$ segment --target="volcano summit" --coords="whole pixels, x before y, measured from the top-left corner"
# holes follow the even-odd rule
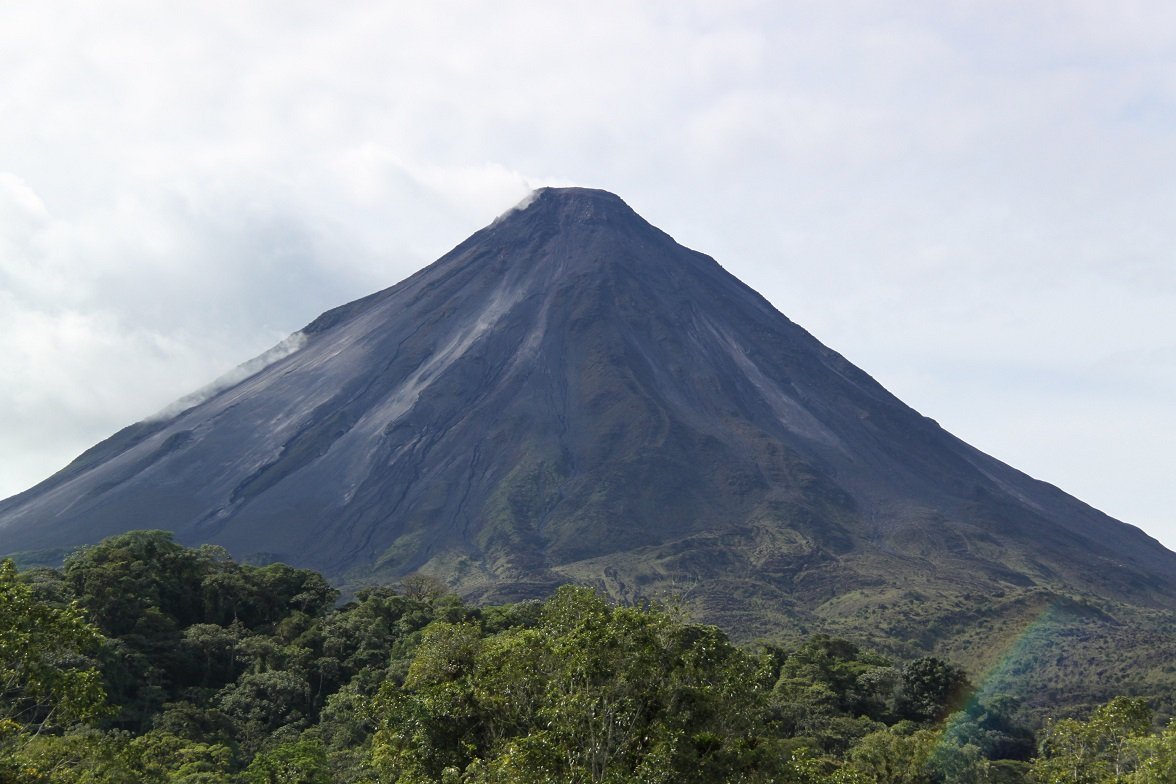
[[[1176,608],[1176,555],[1142,533],[978,451],[908,407],[703,254],[682,247],[606,191],[547,188],[400,284],[322,314],[245,378],[184,409],[125,428],[34,488],[0,503],[0,553],[73,547],[133,528],[167,528],[183,543],[218,543],[240,558],[285,560],[351,582],[423,572],[444,578],[467,596],[500,599],[542,595],[560,581],[592,581],[623,599],[669,591],[685,596],[706,618],[750,635],[816,615],[869,618],[868,610],[921,596],[1094,597],[1160,611]]]

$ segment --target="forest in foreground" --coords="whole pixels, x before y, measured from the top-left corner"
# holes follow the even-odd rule
[[[280,564],[238,564],[218,547],[184,548],[163,531],[136,531],[75,552],[60,569],[0,566],[0,782],[359,783],[488,782],[776,782],[802,784],[965,784],[993,782],[1172,784],[1176,779],[1176,724],[1162,725],[1146,698],[1119,696],[1083,715],[1029,722],[1012,695],[977,695],[965,671],[932,656],[899,662],[846,640],[816,634],[788,646],[736,647],[719,628],[693,623],[672,606],[614,606],[589,588],[564,586],[546,601],[471,607],[425,575],[359,591],[345,604],[321,574]]]

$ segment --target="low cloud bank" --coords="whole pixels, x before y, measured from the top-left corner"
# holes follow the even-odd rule
[[[155,414],[146,418],[145,422],[155,422],[172,418],[210,399],[224,390],[235,385],[256,374],[269,366],[301,349],[309,339],[301,330],[292,334],[260,355],[243,363],[215,380],[206,386],[177,400]]]
[[[538,195],[540,189],[532,189],[525,197],[513,206],[504,212],[500,214],[494,219],[493,224],[497,224],[509,216],[517,212],[524,210],[534,202]]]

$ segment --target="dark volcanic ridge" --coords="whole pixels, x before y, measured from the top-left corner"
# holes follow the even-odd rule
[[[593,581],[620,597],[668,591],[686,594],[712,619],[758,633],[795,618],[834,613],[847,596],[884,597],[919,587],[957,594],[1038,591],[1093,596],[1150,608],[1176,608],[1176,555],[1139,531],[1005,465],[951,436],[789,320],[709,257],[682,247],[606,191],[546,188],[405,282],[320,315],[257,372],[189,408],[127,427],[36,487],[0,503],[0,553],[68,548],[134,528],[170,528],[182,542],[222,544],[239,558],[283,561],[318,569],[338,580],[389,579],[420,571],[441,576],[467,595],[501,599],[536,596],[569,579]]]

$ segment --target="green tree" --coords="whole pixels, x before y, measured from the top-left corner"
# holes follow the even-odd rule
[[[44,734],[29,737],[14,751],[7,762],[11,770],[16,771],[11,781],[32,784],[116,784],[139,780],[127,750],[130,735],[122,732],[103,732],[90,728],[80,728],[63,735]]]
[[[6,720],[34,733],[83,721],[96,716],[102,711],[105,697],[100,676],[88,655],[94,652],[103,640],[95,626],[86,622],[77,606],[55,607],[36,600],[30,587],[21,582],[11,560],[0,561],[0,721]]]
[[[268,736],[283,727],[303,728],[309,724],[309,684],[300,673],[284,670],[269,670],[260,672],[246,673],[236,682],[222,689],[215,698],[215,706],[233,721],[237,731],[237,740],[246,750],[254,750],[260,747]]]
[[[311,738],[303,738],[296,741],[283,743],[259,752],[250,763],[240,778],[244,784],[333,784],[334,780],[326,751],[321,742]]]
[[[1041,784],[1100,784],[1119,781],[1134,768],[1137,749],[1150,729],[1152,714],[1146,700],[1141,698],[1117,697],[1096,709],[1087,722],[1069,718],[1047,723],[1040,734],[1039,755],[1032,765],[1032,778]]]
[[[848,768],[857,774],[861,780],[870,784],[934,784],[933,771],[928,763],[941,735],[937,731],[922,729],[913,729],[908,726],[899,725],[892,728],[871,733],[851,748],[848,754]]]
[[[681,624],[665,612],[650,608],[613,608],[591,590],[565,586],[544,604],[535,628],[514,627],[484,638],[476,624],[435,623],[426,630],[403,687],[386,683],[373,707],[379,726],[373,741],[373,760],[389,780],[399,782],[442,781],[462,773],[474,781],[622,782],[701,782],[751,779],[784,764],[776,755],[767,754],[758,731],[770,675],[764,662],[737,649],[715,628]]]
[[[170,532],[157,531],[134,531],[106,539],[96,545],[80,549],[66,559],[63,572],[75,595],[101,629],[109,636],[139,635],[152,639],[202,619],[202,598],[199,588],[202,575],[202,564],[196,553],[174,542]]]
[[[1176,781],[1176,720],[1161,732],[1153,735],[1132,738],[1128,745],[1128,753],[1134,758],[1135,769],[1125,780],[1130,784],[1169,784]]]
[[[211,744],[199,742],[164,731],[154,730],[131,740],[127,746],[127,757],[133,766],[135,773],[134,780],[138,782],[157,782],[171,784],[211,784],[215,782],[227,782],[234,769],[232,751],[226,744]]]
[[[945,723],[945,736],[956,745],[973,745],[980,749],[986,758],[993,760],[1002,759],[1028,760],[1036,752],[1036,742],[1032,732],[1015,721],[1013,717],[1020,701],[1010,697],[998,695],[982,700],[972,700],[962,710],[950,715]]]
[[[909,662],[902,668],[900,689],[896,707],[899,718],[922,722],[935,722],[943,720],[946,716],[963,706],[972,688],[964,671],[935,657],[923,657]]]

